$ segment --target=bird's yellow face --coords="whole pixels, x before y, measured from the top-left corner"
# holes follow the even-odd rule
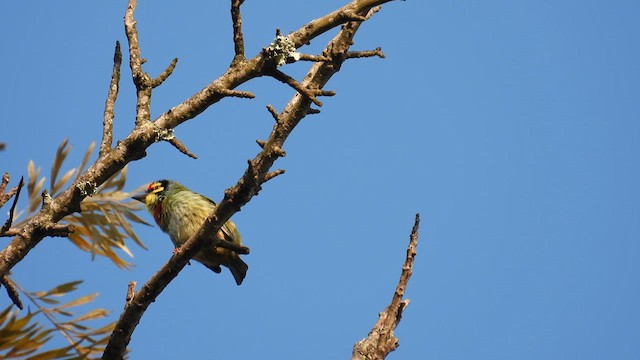
[[[145,193],[134,197],[132,198],[145,204],[146,208],[151,212],[163,201],[166,188],[169,185],[167,180],[159,180],[161,181],[152,182],[148,187]]]

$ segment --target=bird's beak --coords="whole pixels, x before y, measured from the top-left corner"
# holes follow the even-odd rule
[[[148,194],[140,194],[142,195],[133,196],[132,199],[134,199],[140,202],[145,203],[145,199],[147,195]]]

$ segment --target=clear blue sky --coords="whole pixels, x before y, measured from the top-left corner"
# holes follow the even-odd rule
[[[359,31],[354,49],[382,47],[388,59],[351,60],[327,86],[338,95],[323,99],[322,114],[305,118],[285,146],[288,156],[275,164],[288,172],[271,182],[234,218],[253,253],[245,258],[251,268],[243,285],[238,288],[227,271],[218,276],[197,263],[185,269],[149,309],[133,336],[131,359],[241,359],[274,358],[336,359],[349,357],[353,343],[364,337],[389,301],[398,278],[415,212],[423,217],[414,275],[406,295],[412,300],[397,331],[401,346],[390,359],[637,359],[640,353],[640,215],[640,177],[637,158],[640,153],[640,3],[636,1],[410,1],[390,3]],[[0,156],[0,171],[9,171],[17,182],[32,158],[47,174],[57,146],[67,136],[74,147],[66,167],[76,166],[89,143],[100,140],[102,114],[116,39],[125,43],[122,20],[126,4],[122,2],[4,2],[0,7],[0,29],[3,34],[0,99],[2,113],[0,140],[8,144]],[[216,200],[235,183],[258,150],[254,140],[267,137],[273,121],[264,107],[268,103],[281,110],[293,91],[266,77],[240,87],[257,95],[254,100],[226,99],[193,121],[176,128],[176,134],[200,159],[190,160],[165,143],[151,146],[147,157],[129,167],[129,190],[158,178],[173,178]],[[175,57],[181,59],[173,76],[153,94],[154,117],[186,98],[224,71],[233,56],[228,1],[139,2],[137,18],[146,70],[155,76]],[[101,292],[97,304],[120,314],[128,280],[144,282],[171,256],[171,241],[156,228],[136,227],[149,249],[145,251],[132,244],[134,270],[120,271],[103,259],[92,260],[64,239],[46,239],[14,271],[15,280],[31,290],[45,290],[65,281],[86,278],[80,293]],[[247,1],[243,13],[248,55],[255,54],[272,40],[276,26],[286,33],[346,2]],[[126,64],[116,111],[115,138],[123,138],[133,126],[134,90]],[[306,52],[319,52],[329,35],[314,41]],[[304,63],[283,68],[296,77],[304,73]],[[0,295],[0,308],[9,301]]]

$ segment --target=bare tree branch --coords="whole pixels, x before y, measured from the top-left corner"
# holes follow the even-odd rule
[[[280,121],[279,120],[279,114],[275,108],[271,105],[266,105],[267,110],[268,110],[276,122]],[[261,147],[263,147],[262,144]]]
[[[276,170],[265,174],[264,179],[265,182],[270,180],[275,177],[281,175],[285,173],[285,170],[283,169],[278,169]]]
[[[177,64],[178,60],[178,58],[174,58],[168,66],[158,77],[151,80],[151,87],[154,88],[160,86],[173,72]]]
[[[414,260],[416,255],[420,217],[416,213],[415,222],[411,233],[405,261],[402,268],[400,279],[394,293],[391,303],[384,311],[380,313],[378,320],[367,337],[354,345],[352,356],[352,360],[382,360],[399,346],[399,341],[394,335],[394,330],[400,322],[403,311],[409,303],[408,299],[402,300],[409,281],[412,274]]]
[[[199,158],[189,150],[180,140],[175,137],[173,137],[168,140],[167,141],[182,153],[194,159],[195,159]]]
[[[115,104],[119,90],[120,75],[120,71],[122,60],[122,54],[119,41],[116,41],[116,45],[114,55],[114,62],[109,90],[105,105],[103,120],[103,134],[99,154],[100,157],[110,150],[113,142],[113,122],[115,115]]]
[[[217,93],[226,97],[227,97],[249,98],[250,99],[255,98],[255,96],[253,93],[244,91],[239,91],[228,89],[219,89],[218,88]]]
[[[321,55],[320,55],[300,54],[298,60],[299,61],[311,61],[315,62],[330,61],[331,59],[325,56]]]
[[[2,180],[0,184],[0,207],[4,206],[8,200],[12,198],[16,193],[19,189],[19,186],[16,186],[13,188],[7,193],[5,193],[6,187],[10,181],[10,177],[9,173],[4,173]]]
[[[293,78],[280,71],[276,69],[274,69],[268,74],[275,79],[290,86],[299,93],[307,97],[315,104],[320,107],[324,104],[316,98],[316,95],[319,95],[317,90],[306,88],[304,87]]]
[[[375,57],[376,56],[380,58],[385,58],[385,56],[380,47],[377,48],[373,50],[359,51],[351,51],[347,52],[346,56],[348,59],[351,58]]]
[[[151,117],[150,110],[150,105],[152,89],[152,81],[148,74],[143,71],[142,64],[147,61],[141,57],[138,32],[134,15],[137,4],[137,0],[129,0],[125,16],[125,31],[129,44],[130,66],[132,73],[133,81],[137,90],[137,98],[135,128],[137,128],[150,121]]]
[[[5,194],[6,187],[8,184],[10,180],[10,174],[7,172],[5,172],[0,183],[0,199],[3,199]],[[8,199],[3,202],[0,201],[0,207],[4,205]]]
[[[126,300],[125,304],[127,304],[131,301],[132,301],[135,295],[135,288],[137,284],[137,282],[135,281],[130,281],[128,284],[127,292],[125,301]]]
[[[8,297],[12,300],[13,304],[17,306],[21,310],[23,310],[23,305],[19,297],[18,291],[15,285],[8,275],[4,275],[0,277],[0,284],[4,286],[7,292]]]
[[[9,216],[7,220],[4,225],[0,229],[0,234],[6,232],[12,226],[15,210],[17,203],[21,190],[24,185],[24,179],[22,176],[19,184],[15,187],[7,194],[8,198],[9,198],[15,194],[12,205],[9,212]]]
[[[235,55],[232,62],[231,67],[238,63],[245,60],[245,48],[242,30],[242,20],[240,12],[240,7],[244,0],[231,0],[231,14],[233,26],[233,36]]]

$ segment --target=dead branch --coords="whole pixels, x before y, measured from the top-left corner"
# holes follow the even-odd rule
[[[393,295],[391,303],[384,311],[380,313],[378,320],[367,337],[354,345],[352,356],[352,360],[382,360],[399,346],[399,341],[394,335],[394,331],[401,319],[403,311],[409,303],[409,299],[403,300],[403,299],[409,280],[412,274],[418,238],[418,232],[420,219],[419,214],[416,214],[415,221],[410,237],[410,241],[407,250],[405,261],[402,268],[400,279]]]
[[[346,57],[347,59],[352,58],[354,58],[375,57],[376,56],[380,58],[385,58],[385,56],[380,47],[377,48],[373,50],[359,51],[350,51],[346,53]]]
[[[128,284],[126,297],[125,301],[126,300],[125,304],[127,304],[130,302],[131,302],[135,295],[135,288],[137,284],[137,282],[135,281],[130,281]]]
[[[304,61],[321,62],[330,61],[331,59],[325,56],[321,55],[320,55],[300,54],[298,60],[299,61]]]
[[[271,105],[266,105],[267,110],[268,110],[276,122],[280,121],[279,120],[279,115],[276,109]]]
[[[157,77],[153,79],[151,79],[151,87],[154,88],[160,86],[173,72],[177,64],[178,60],[178,58],[174,58],[165,70]]]
[[[173,137],[168,140],[167,141],[182,153],[194,159],[195,159],[199,158],[189,150],[180,140],[175,137]]]
[[[232,62],[231,66],[233,66],[239,62],[245,60],[245,48],[242,30],[242,20],[240,12],[240,7],[244,0],[231,0],[231,13],[233,28],[233,36],[235,55]]]
[[[324,104],[316,98],[317,93],[313,90],[304,87],[293,78],[280,71],[276,69],[274,69],[268,74],[275,79],[283,83],[288,85],[301,94],[309,98],[316,105],[321,107]]]
[[[8,184],[10,180],[10,176],[8,172],[5,172],[0,183],[0,199],[3,199],[4,199],[5,191]],[[2,201],[0,200],[0,207],[4,205],[8,199],[8,197],[6,200]]]
[[[113,142],[113,122],[115,115],[115,104],[119,89],[120,75],[120,71],[122,60],[122,54],[120,44],[117,40],[114,55],[114,62],[109,90],[105,104],[103,119],[103,134],[99,154],[100,157],[110,150]]]
[[[21,190],[24,185],[24,179],[22,176],[19,184],[15,187],[7,194],[9,198],[15,194],[12,205],[9,212],[9,216],[7,220],[4,225],[0,229],[0,234],[6,232],[12,226],[15,210],[17,203]]]
[[[4,286],[7,292],[8,297],[10,298],[14,305],[15,305],[21,310],[23,310],[23,305],[19,297],[19,293],[15,285],[8,275],[4,275],[0,277],[0,284]]]

